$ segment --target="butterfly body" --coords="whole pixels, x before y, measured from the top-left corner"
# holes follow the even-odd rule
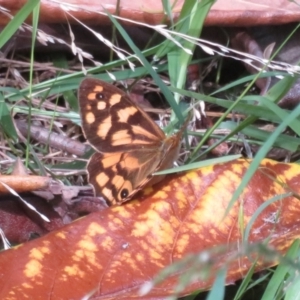
[[[127,94],[116,87],[99,79],[88,78],[83,80],[80,86],[78,95],[80,106],[82,125],[83,131],[87,140],[97,152],[92,155],[88,163],[87,168],[89,176],[89,181],[93,186],[96,195],[102,195],[110,205],[120,204],[130,199],[138,190],[147,185],[153,184],[161,180],[161,177],[151,175],[156,171],[172,167],[174,161],[178,155],[182,132],[172,136],[167,137],[154,121],[140,108],[133,103]]]

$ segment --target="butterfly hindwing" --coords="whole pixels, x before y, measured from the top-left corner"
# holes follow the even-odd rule
[[[151,180],[153,171],[154,173],[161,161],[161,156],[163,152],[152,151],[154,150],[149,151],[143,155],[139,155],[138,150],[137,151],[127,152],[120,152],[101,154],[103,153],[95,153],[91,158],[87,166],[87,170],[89,175],[89,182],[93,185],[96,195],[102,194],[106,200],[110,205],[119,204],[128,200],[139,190],[143,187]]]

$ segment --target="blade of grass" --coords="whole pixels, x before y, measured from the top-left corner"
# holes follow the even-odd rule
[[[240,102],[244,93],[243,93],[241,97],[234,102],[229,105],[225,105],[226,101],[218,99],[218,101],[213,101],[217,104],[223,105],[228,108],[222,117],[209,129],[203,137],[203,141],[199,143],[198,147],[196,148],[191,156],[191,161],[198,159],[202,156],[209,152],[220,144],[224,142],[231,137],[257,120],[255,113],[251,115],[244,120],[230,133],[226,136],[219,140],[200,154],[196,156],[196,152],[200,149],[206,140],[211,134],[221,123],[225,118],[228,113],[235,109],[235,110],[239,107],[248,107],[240,103]],[[276,103],[283,97],[294,83],[296,78],[291,76],[287,76],[281,80],[273,86],[265,97],[268,97],[269,100]],[[180,93],[181,91],[183,95],[190,95],[198,97],[196,93],[189,92],[185,91],[183,93],[180,89],[172,88],[170,90]],[[256,113],[260,114],[260,110],[264,109],[263,107],[259,106],[251,106],[256,109]],[[212,103],[214,98],[204,96],[203,100],[207,101]],[[269,111],[270,116],[270,110],[266,109],[265,108],[264,113]],[[277,120],[280,119],[276,115]],[[271,114],[274,115],[274,113]]]
[[[242,101],[247,97],[243,97],[239,103],[236,103],[236,106],[234,108],[234,112],[246,115],[254,116],[263,120],[267,120],[274,123],[278,123],[282,120],[278,116],[268,109],[260,106],[258,110],[258,105],[252,104],[247,104]],[[200,101],[202,100],[206,102],[220,106],[227,109],[234,105],[235,101],[230,100],[226,100],[209,96],[199,93],[189,91],[172,87],[170,87],[170,90],[179,94],[196,99]],[[290,111],[284,110],[288,112]]]
[[[299,148],[300,144],[300,138],[299,138],[284,134],[280,134],[276,140],[274,144],[275,147],[279,147],[283,149],[287,149],[288,151],[295,152]],[[270,134],[270,131],[261,130],[256,127],[252,125],[247,125],[249,126],[245,127],[240,131],[248,137],[251,137],[260,141],[263,143],[266,141]],[[226,121],[221,124],[220,128],[225,128],[231,130],[233,130],[237,125],[235,122],[231,121]]]
[[[228,206],[224,215],[227,215],[229,211],[234,204],[234,203],[247,185],[259,166],[259,165],[261,161],[266,155],[269,150],[276,140],[276,139],[280,134],[285,127],[289,125],[294,119],[300,115],[300,105],[294,109],[291,113],[289,118],[284,120],[283,121],[270,136],[263,146],[260,149],[253,160],[250,164],[248,169],[244,175],[242,180],[240,184],[237,188],[233,195],[231,200],[228,205]]]
[[[76,112],[79,112],[79,106],[77,98],[72,89],[69,89],[63,92],[63,97],[69,104],[71,109]],[[64,69],[68,69],[69,67],[68,62],[65,55],[60,53],[52,55],[53,63],[56,67],[59,67]]]
[[[213,5],[214,0],[210,0],[200,1],[191,0],[189,1],[184,1],[175,29],[177,32],[188,35],[189,30],[191,35],[198,38],[200,34],[200,30],[198,35],[192,31],[193,27],[201,29],[205,18],[209,9]],[[174,42],[182,44],[186,41],[176,35],[169,39],[159,45],[154,53],[157,60],[167,55],[174,50],[175,50],[179,47]],[[201,18],[197,20],[195,16],[195,10],[200,17]],[[203,11],[199,10],[197,12],[198,7],[203,7]],[[196,24],[198,20],[199,24]]]
[[[246,83],[251,82],[256,75],[248,75],[231,82],[225,85],[211,93],[210,96],[223,92],[224,92],[235,87]],[[263,78],[279,76],[284,77],[286,76],[286,72],[270,71],[269,72],[261,73],[258,78]]]
[[[196,169],[205,167],[213,165],[218,163],[222,163],[230,161],[235,160],[241,157],[241,155],[239,154],[237,155],[230,155],[206,160],[198,162],[192,163],[185,165],[169,169],[154,173],[154,175],[161,175],[174,173],[192,170],[192,169]]]
[[[1,93],[0,95],[0,125],[3,130],[8,137],[12,138],[15,142],[18,140],[18,136],[14,126],[14,124],[11,117],[10,111],[7,105],[4,101],[3,95]]]
[[[220,300],[224,299],[225,294],[226,278],[227,270],[224,268],[223,268],[217,272],[216,278],[214,281],[214,283],[206,299],[209,300],[216,300],[220,299]]]
[[[282,289],[283,285],[286,280],[286,277],[290,269],[290,265],[286,265],[283,261],[276,269],[266,288],[262,297],[261,296],[261,300],[269,300],[278,299],[277,296],[279,292],[280,289]],[[285,257],[291,259],[289,260],[293,261],[298,257],[299,259],[299,253],[300,241],[296,240],[291,246],[288,251]]]
[[[124,39],[130,47],[139,58],[142,63],[154,80],[169,103],[181,124],[183,124],[184,120],[181,111],[174,98],[172,94],[168,88],[158,75],[156,71],[153,68],[153,67],[147,60],[142,53],[134,43],[127,33],[119,23],[112,15],[107,12],[108,16],[113,23],[116,27]]]
[[[39,94],[40,97],[44,97],[45,93],[50,96],[53,95],[70,90],[77,90],[79,83],[83,80],[84,76],[82,72],[78,72],[74,74],[63,75],[34,85],[32,92],[34,94]],[[116,77],[117,80],[122,80],[141,76],[146,73],[146,67],[136,67],[135,71],[129,70],[116,71],[111,73]],[[9,88],[0,87],[0,91],[9,92],[5,98],[12,102],[16,101],[16,102],[26,97],[29,92],[29,88],[27,88],[20,90]],[[101,73],[103,74],[94,75],[94,77],[110,82],[113,80],[107,73]],[[105,70],[105,66],[112,65],[107,63],[101,71]],[[159,68],[159,72],[165,70]]]
[[[1,32],[0,35],[0,48],[2,48],[6,43],[20,27],[36,6],[38,6],[40,2],[40,0],[30,0],[23,6],[13,18]]]
[[[242,299],[242,298],[246,291],[248,287],[251,282],[252,278],[253,273],[254,275],[256,264],[256,262],[254,262],[251,267],[248,271],[242,282],[241,282],[233,300],[235,300]]]
[[[288,91],[292,85],[295,81],[295,78],[291,77],[292,76],[288,76],[281,80],[271,88],[267,95],[268,95],[270,100],[274,102],[278,102]],[[211,128],[207,130],[207,133],[191,155],[192,158],[208,138],[210,135],[219,125],[226,117],[237,105],[252,85],[252,82],[244,91],[240,97],[227,109],[223,116],[219,118],[217,122]],[[239,126],[235,129],[228,135],[219,141],[214,147],[215,147],[223,142],[228,138],[232,136],[248,125],[253,123],[258,119],[254,116],[249,116],[243,121],[239,125]],[[210,147],[204,152],[206,153],[211,150]],[[282,86],[279,91],[278,86]],[[278,93],[273,93],[275,89]]]
[[[274,112],[282,121],[288,118],[290,118],[290,113],[285,111],[270,101],[267,101],[270,99],[265,99],[262,97],[260,102],[270,110]],[[295,119],[290,122],[289,126],[299,137],[300,135],[300,121],[295,118]]]
[[[208,12],[215,1],[209,0],[203,0],[201,1],[196,0],[192,1],[185,1],[182,7],[178,23],[175,27],[175,31],[185,34],[192,37],[199,37],[202,30],[203,25]],[[192,57],[191,53],[193,53],[196,46],[194,43],[180,39],[179,41],[182,45],[184,49],[177,47],[173,47],[172,51],[168,52],[167,56],[168,58],[169,74],[171,82],[171,85],[181,89],[184,85],[186,80],[187,69]],[[179,94],[175,94],[175,98],[178,102],[179,98]]]
[[[176,4],[176,0],[175,3],[172,5],[171,5],[170,1],[168,0],[162,0],[162,3],[164,11],[168,18],[171,24],[171,27],[175,26],[174,25],[173,15],[172,11],[172,7],[173,6]]]
[[[32,88],[33,76],[34,56],[34,52],[36,39],[37,31],[39,16],[40,7],[40,3],[39,1],[37,5],[33,7],[32,18],[32,30],[31,51],[30,60],[29,81],[29,88],[28,107],[29,111],[28,116],[28,122],[29,126],[28,130],[27,141],[26,153],[25,164],[27,168],[29,161],[29,156],[32,148],[30,144],[30,132],[31,118],[32,98]]]
[[[33,0],[26,3],[0,33],[0,48],[2,48],[11,38],[15,32],[19,29],[21,25],[29,15],[35,7],[39,4],[39,0]],[[5,102],[1,94],[1,106],[0,111],[1,125],[4,130],[8,136],[16,141],[18,138],[11,116],[9,112],[8,107]]]

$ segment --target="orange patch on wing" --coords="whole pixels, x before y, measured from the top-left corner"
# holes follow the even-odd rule
[[[108,131],[111,129],[112,125],[111,120],[111,116],[108,117],[101,122],[101,124],[99,124],[98,128],[97,135],[102,138],[106,138]]]
[[[111,204],[115,204],[116,202],[113,197],[112,192],[111,190],[105,187],[104,187],[101,192],[110,202]]]
[[[124,177],[119,175],[115,175],[112,180],[112,184],[118,189],[123,185],[124,181]]]
[[[97,108],[98,110],[102,110],[106,108],[106,103],[103,101],[99,101],[97,104]]]
[[[111,95],[111,96],[109,100],[109,104],[112,106],[120,102],[122,96],[119,94],[115,94]]]
[[[104,87],[100,85],[96,85],[94,88],[94,91],[97,92],[102,92],[104,88],[102,88]]]
[[[121,160],[119,164],[119,166],[123,169],[124,169],[126,165],[124,160]]]
[[[122,130],[118,131],[112,135],[112,145],[114,146],[126,144],[132,143],[132,137],[129,133],[128,135],[128,130],[126,129],[127,130]]]
[[[147,145],[151,145],[151,142],[139,139],[133,139],[132,143],[134,144]]]
[[[96,99],[96,93],[92,92],[87,95],[87,99],[91,101],[95,101]]]
[[[132,128],[133,133],[137,135],[141,135],[146,137],[150,140],[152,140],[156,142],[158,140],[164,139],[165,138],[165,134],[161,131],[161,136],[157,136],[155,132],[154,134],[145,129],[141,126],[139,126],[133,125]],[[139,142],[140,144],[140,141]]]
[[[135,169],[139,167],[139,159],[135,157],[130,155],[130,152],[127,156],[126,154],[124,161],[123,159],[124,164],[121,165],[123,166],[131,169]]]
[[[109,177],[103,172],[101,172],[101,173],[97,175],[95,179],[98,184],[98,185],[102,187],[102,186],[107,185],[105,184],[109,181]]]
[[[121,122],[127,123],[129,118],[130,117],[134,115],[138,110],[136,107],[132,106],[128,107],[127,107],[123,109],[121,109],[117,112],[120,123]]]
[[[104,169],[108,168],[115,165],[120,161],[122,153],[113,153],[111,154],[107,154],[103,157],[102,162]]]
[[[95,122],[95,117],[94,113],[90,112],[88,112],[85,116],[85,121],[89,124],[91,124]]]

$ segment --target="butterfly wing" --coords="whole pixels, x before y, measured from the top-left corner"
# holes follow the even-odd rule
[[[154,149],[160,146],[165,137],[164,133],[146,113],[134,104],[126,93],[114,86],[98,79],[87,78],[80,84],[78,95],[80,107],[83,132],[88,141],[96,150],[104,153],[132,151],[136,149],[140,149],[145,147]]]
[[[152,174],[157,168],[161,162],[163,153],[163,149],[159,151],[150,150],[141,152],[138,150],[129,152],[99,153],[95,153],[91,158],[87,166],[87,170],[89,175],[89,181],[93,186],[96,195],[103,195],[107,202],[111,205],[120,204],[130,199],[134,194],[148,183],[152,179]]]
[[[115,87],[103,81],[97,79],[87,78],[81,84],[79,88],[79,100],[81,111],[81,117],[83,130],[87,139],[97,152],[92,156],[87,166],[87,170],[89,175],[89,181],[93,186],[96,195],[103,195],[109,205],[120,204],[128,200],[139,190],[147,184],[153,184],[159,181],[162,177],[153,177],[153,173],[159,170],[171,167],[178,154],[183,129],[176,135],[167,138],[164,133],[145,112],[136,106],[130,99],[127,94]]]

